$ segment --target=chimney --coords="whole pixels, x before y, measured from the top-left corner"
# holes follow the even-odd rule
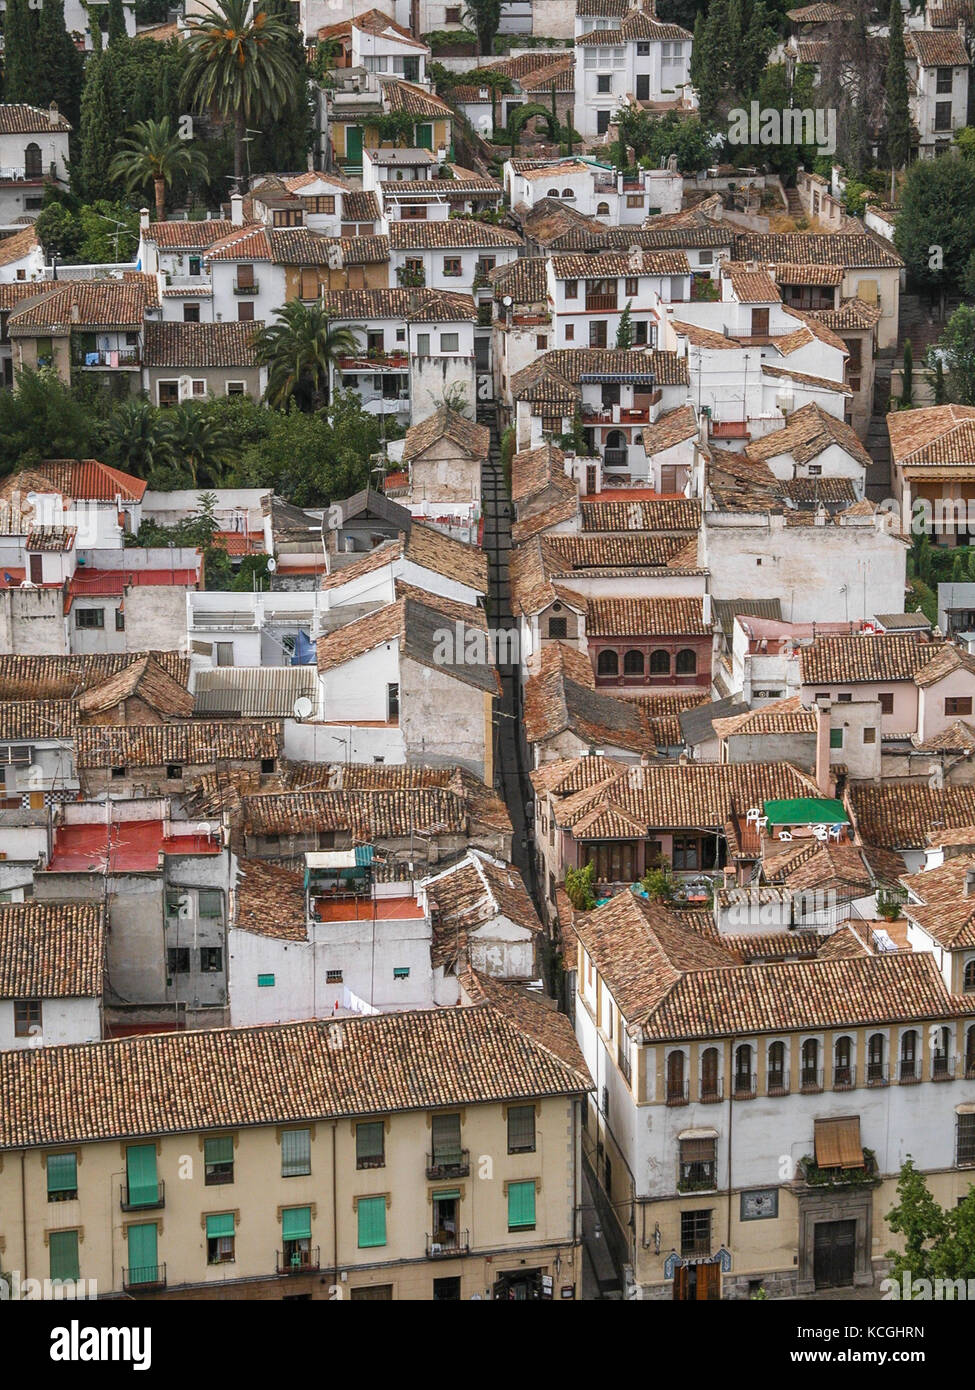
[[[965,898],[975,896],[975,867],[969,867],[966,871],[965,877],[964,894]]]
[[[150,223],[150,217],[149,210],[144,207],[140,209],[140,233],[144,233],[148,230]]]
[[[243,210],[243,198],[241,194],[235,192],[231,195],[230,202],[231,213],[230,220],[234,226],[242,226],[244,221]]]
[[[816,713],[816,735],[815,780],[818,788],[822,795],[827,797],[831,796],[834,784],[830,774],[830,717],[831,701],[825,700],[816,702],[814,706]]]
[[[52,101],[49,107],[48,115],[49,119],[49,123],[52,128],[56,128],[59,118],[59,110],[56,102]],[[960,26],[963,24],[960,20]]]

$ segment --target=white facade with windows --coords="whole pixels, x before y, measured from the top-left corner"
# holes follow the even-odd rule
[[[585,139],[607,135],[614,114],[629,98],[662,109],[693,108],[697,102],[690,84],[691,34],[677,25],[660,23],[652,15],[652,5],[645,10],[640,5],[621,20],[576,16],[574,126]]]

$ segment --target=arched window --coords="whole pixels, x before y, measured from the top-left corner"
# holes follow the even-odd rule
[[[966,1079],[970,1079],[975,1076],[975,1024],[969,1026],[966,1033],[965,1068]]]
[[[562,198],[567,199],[574,198],[574,192],[572,188],[568,187],[562,189]]]
[[[609,216],[609,205],[605,202],[600,202],[597,206],[595,216]]]
[[[719,1058],[718,1049],[710,1046],[703,1051],[701,1059],[701,1101],[720,1099],[719,1082]]]
[[[650,674],[669,674],[670,670],[670,654],[666,650],[658,649],[650,654],[649,668]]]
[[[26,146],[24,154],[25,164],[25,178],[36,179],[42,177],[42,155],[41,148],[37,143],[31,142]]]
[[[547,190],[546,197],[559,198],[559,192],[557,188],[553,187]]]
[[[676,674],[681,675],[696,674],[697,666],[697,655],[695,651],[691,649],[683,649],[677,652],[675,666]]]
[[[678,1050],[670,1053],[667,1063],[667,1103],[682,1102],[685,1098],[684,1064],[685,1060],[683,1052]]]
[[[964,992],[975,992],[975,959],[967,962],[964,968],[963,983]]]
[[[948,1027],[944,1026],[934,1030],[932,1037],[933,1046],[932,1065],[932,1079],[947,1079],[951,1073],[951,1062],[950,1055],[951,1035]]]
[[[808,1039],[803,1042],[801,1056],[801,1085],[803,1089],[819,1089],[819,1043],[817,1039]]]
[[[769,1094],[783,1093],[786,1089],[785,1074],[785,1044],[780,1041],[775,1041],[769,1046],[768,1059],[767,1089]]]
[[[753,1090],[752,1071],[752,1048],[750,1044],[741,1044],[735,1050],[735,1093],[740,1094],[751,1094]]]
[[[917,1034],[915,1030],[909,1029],[902,1035],[900,1051],[900,1081],[913,1081],[917,1079]]]
[[[618,676],[618,656],[615,650],[605,649],[599,652],[597,663],[597,674],[603,676]]]
[[[642,675],[644,672],[644,655],[642,651],[631,649],[624,654],[624,663],[623,670],[625,675]]]
[[[881,1083],[886,1080],[885,1069],[885,1036],[879,1033],[871,1035],[868,1045],[867,1076],[868,1083]]]
[[[834,1046],[834,1066],[833,1083],[834,1089],[847,1088],[853,1085],[852,1064],[852,1043],[849,1037],[845,1036],[837,1039]]]

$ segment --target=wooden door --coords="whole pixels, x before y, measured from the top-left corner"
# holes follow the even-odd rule
[[[660,476],[661,480],[660,489],[662,493],[673,493],[677,492],[677,465],[661,465]]]
[[[833,1222],[818,1222],[814,1231],[814,1280],[817,1289],[843,1287],[852,1285],[855,1265],[856,1220]]]

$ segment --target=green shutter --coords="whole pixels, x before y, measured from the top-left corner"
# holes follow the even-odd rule
[[[275,984],[275,978],[274,974],[259,974],[257,978],[257,983],[258,987],[273,987]]]
[[[384,1124],[381,1120],[377,1122],[364,1122],[356,1125],[356,1152],[358,1161],[384,1157]]]
[[[47,1189],[49,1195],[65,1192],[72,1192],[77,1190],[77,1159],[75,1153],[69,1154],[49,1155],[46,1162],[47,1178]]]
[[[127,1235],[129,1268],[127,1274],[127,1279],[130,1284],[155,1282],[158,1278],[157,1227],[155,1223],[142,1225],[129,1225]]]
[[[78,1230],[51,1232],[49,1236],[50,1270],[50,1279],[75,1280],[80,1279],[78,1244]]]
[[[156,1144],[129,1146],[126,1152],[127,1168],[128,1202],[130,1206],[148,1205],[157,1202],[159,1194],[156,1166]]]
[[[222,1136],[205,1140],[204,1150],[205,1166],[234,1163],[234,1148],[232,1136]]]
[[[448,1200],[460,1200],[461,1195],[460,1189],[449,1189],[451,1190],[435,1191],[432,1195],[433,1202]]]
[[[235,1225],[233,1213],[206,1216],[206,1235],[208,1239],[223,1237],[233,1237],[235,1233]]]
[[[347,163],[353,167],[361,166],[363,161],[363,132],[361,127],[348,125],[345,131],[345,154]]]
[[[358,1248],[386,1246],[386,1197],[377,1197],[359,1198],[357,1206],[358,1228]]]
[[[508,1225],[510,1229],[534,1227],[536,1219],[535,1212],[535,1202],[536,1190],[534,1181],[509,1183],[508,1190]]]
[[[293,1130],[282,1133],[282,1177],[310,1174],[311,1169],[310,1156],[310,1129]]]
[[[419,124],[416,128],[417,147],[426,150],[432,151],[433,145],[433,126],[430,124]]]
[[[311,1208],[306,1206],[282,1210],[282,1239],[286,1241],[311,1238]]]

